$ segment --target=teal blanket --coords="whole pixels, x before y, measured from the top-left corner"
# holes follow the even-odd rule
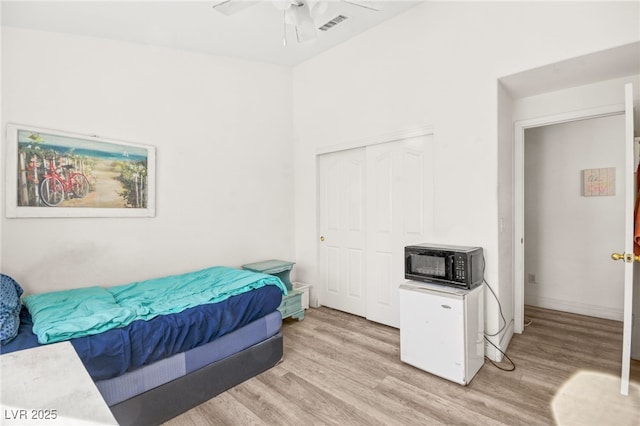
[[[93,287],[68,290],[25,296],[23,300],[33,318],[33,331],[37,336],[40,343],[52,343],[79,337],[97,334],[115,328],[124,327],[136,320],[149,320],[157,316],[181,312],[198,305],[219,302],[239,294],[268,285],[277,285],[286,296],[287,292],[285,285],[277,277],[269,275],[225,267],[213,267],[198,271],[143,281],[109,288]]]

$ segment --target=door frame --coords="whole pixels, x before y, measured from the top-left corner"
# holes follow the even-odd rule
[[[434,128],[431,126],[418,126],[399,130],[391,133],[368,137],[362,139],[342,142],[336,145],[321,147],[316,150],[316,164],[319,155],[357,148],[397,141],[415,137],[430,135],[434,135]],[[318,182],[318,176],[316,176],[316,182]]]
[[[525,282],[524,259],[524,226],[525,222],[524,215],[524,170],[525,158],[524,154],[525,130],[532,128],[616,115],[625,114],[625,107],[624,103],[563,113],[531,119],[522,120],[514,122],[514,221],[513,248],[514,272],[514,332],[521,334],[524,329],[524,286]]]

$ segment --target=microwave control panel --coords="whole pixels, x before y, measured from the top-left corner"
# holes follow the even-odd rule
[[[457,254],[454,258],[454,280],[457,281],[464,282],[466,277],[466,261],[465,257]]]

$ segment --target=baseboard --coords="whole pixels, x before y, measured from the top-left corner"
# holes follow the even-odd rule
[[[322,306],[318,293],[315,288],[313,284],[309,284],[309,306],[313,308],[318,308]]]
[[[601,306],[581,303],[567,300],[539,297],[532,298],[525,300],[525,304],[537,307],[561,311],[583,315],[619,321],[623,321],[623,310],[621,309],[609,308]]]

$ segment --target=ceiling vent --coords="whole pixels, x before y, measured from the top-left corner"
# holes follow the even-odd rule
[[[319,30],[323,31],[327,31],[346,20],[348,17],[344,15],[339,15],[327,22],[323,25],[318,28]]]

